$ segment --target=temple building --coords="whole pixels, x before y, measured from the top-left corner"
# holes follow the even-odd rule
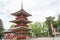
[[[11,39],[15,37],[18,39],[16,40],[24,40],[28,37],[30,37],[29,33],[30,35],[29,31],[31,30],[28,25],[28,23],[31,23],[31,21],[29,21],[27,17],[31,16],[31,14],[27,13],[23,8],[23,5],[21,6],[21,10],[18,11],[12,14],[12,15],[16,17],[15,20],[11,21],[9,21],[16,24],[14,28],[7,30],[9,31],[5,31],[5,34],[9,35],[8,34],[12,35],[10,34],[13,33],[13,37]]]

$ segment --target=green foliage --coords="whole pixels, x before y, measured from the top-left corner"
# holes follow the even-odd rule
[[[58,20],[60,20],[60,13],[58,16]]]
[[[46,21],[45,21],[48,26],[50,26],[50,22],[53,22],[55,17],[49,16],[50,17],[46,17]]]
[[[46,17],[46,21],[45,21],[49,28],[48,32],[49,30],[49,35],[52,35],[52,31],[50,26],[50,22],[54,23],[52,22],[54,22],[54,17],[50,16],[48,17]]]
[[[55,22],[54,19],[56,17],[48,16],[50,17],[46,17],[46,21],[45,21],[49,28],[49,35],[52,35],[52,31],[50,27],[50,22],[52,22],[53,26],[56,30],[56,32],[60,32],[60,15],[59,13],[58,18]]]
[[[32,28],[31,32],[32,36],[40,37],[45,36],[47,36],[48,31],[48,27],[47,27],[46,23],[43,23],[43,24],[39,22],[35,22],[35,23],[29,25],[30,28]]]
[[[14,28],[15,26],[13,23],[10,27],[10,28]]]
[[[43,29],[42,27],[43,33],[42,32],[43,36],[48,36],[48,29],[49,29],[47,24],[44,22],[43,25]]]
[[[3,29],[4,31],[2,20],[0,18],[0,39],[4,36]]]
[[[58,22],[59,27],[60,25],[60,15],[58,15],[58,21],[57,19]]]
[[[57,31],[60,32],[60,15],[59,13],[58,18],[57,23],[58,21]]]
[[[58,25],[58,21],[53,21],[53,27],[56,28],[57,28],[59,24]]]

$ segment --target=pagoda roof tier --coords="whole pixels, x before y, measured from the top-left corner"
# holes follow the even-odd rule
[[[23,9],[22,9],[18,11],[12,14],[12,15],[17,16],[21,15],[32,16],[28,13]]]
[[[12,31],[15,32],[26,31],[32,30],[30,29],[32,28],[24,27],[21,26],[19,27],[12,28]]]
[[[30,23],[32,22],[25,19],[15,19],[17,20],[9,21],[14,23],[25,22]]]

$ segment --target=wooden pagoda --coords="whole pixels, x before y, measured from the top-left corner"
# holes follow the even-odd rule
[[[17,12],[13,13],[12,15],[16,16],[16,19],[10,22],[16,23],[15,27],[11,30],[15,33],[15,35],[17,38],[17,40],[27,39],[25,38],[29,36],[29,31],[32,30],[28,27],[28,23],[31,23],[31,21],[29,21],[27,17],[32,16],[28,13],[22,8],[22,9]]]
[[[14,36],[15,37],[18,39],[16,40],[26,40],[27,37],[31,37],[29,35],[29,31],[31,30],[28,25],[28,23],[31,23],[31,21],[29,21],[27,17],[32,16],[30,14],[26,12],[23,8],[23,4],[21,2],[21,10],[18,11],[12,14],[13,15],[16,17],[15,20],[9,22],[12,22],[16,24],[14,28],[10,29],[7,31],[5,31],[5,34],[9,34],[9,36],[12,32]],[[10,38],[11,38],[11,37],[10,36]],[[7,38],[6,37],[6,39],[7,39]]]

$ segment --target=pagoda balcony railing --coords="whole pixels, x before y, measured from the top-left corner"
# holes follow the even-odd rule
[[[26,18],[28,16],[21,15],[16,17],[22,17]]]
[[[28,25],[16,25],[15,27],[19,26],[23,26],[28,27]]]
[[[16,25],[16,27],[19,26],[24,26],[28,27],[28,25]]]

